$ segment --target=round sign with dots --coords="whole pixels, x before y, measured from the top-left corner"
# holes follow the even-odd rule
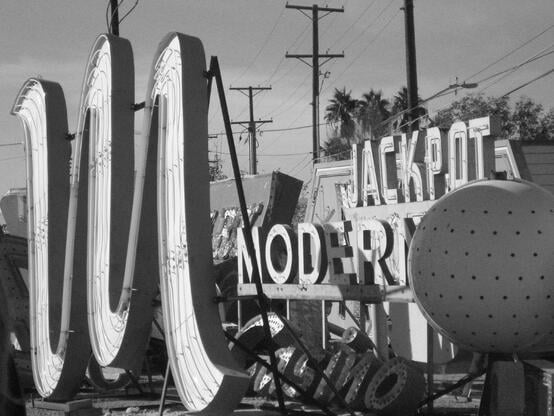
[[[409,278],[417,303],[426,317],[437,330],[459,345],[474,351],[510,353],[536,349],[552,340],[554,312],[554,195],[537,185],[526,181],[506,181],[495,180],[473,182],[448,194],[437,202],[422,219],[411,243],[409,254]]]

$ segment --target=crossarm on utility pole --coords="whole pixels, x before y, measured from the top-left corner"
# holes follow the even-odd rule
[[[287,52],[285,58],[295,58],[300,60],[312,68],[312,136],[313,158],[314,163],[318,160],[320,147],[319,126],[319,98],[320,88],[319,84],[320,70],[320,58],[326,59],[324,63],[334,58],[343,58],[345,54],[319,54],[319,20],[331,13],[336,12],[343,13],[345,8],[337,8],[321,7],[316,4],[312,6],[290,5],[287,3],[285,7],[289,9],[294,9],[298,10],[312,21],[312,39],[313,41],[311,54],[290,54]],[[313,11],[310,17],[305,10]],[[312,59],[311,65],[307,59]],[[321,16],[319,12],[325,12]]]
[[[273,120],[262,120],[256,121],[254,120],[253,99],[255,95],[265,90],[272,90],[271,86],[267,87],[254,87],[251,86],[247,87],[230,87],[230,90],[236,90],[247,96],[249,100],[249,107],[250,121],[243,121],[233,122],[230,124],[238,124],[243,125],[247,124],[250,135],[249,157],[250,161],[249,166],[249,174],[253,175],[257,173],[256,138],[256,130],[258,124],[271,123]]]

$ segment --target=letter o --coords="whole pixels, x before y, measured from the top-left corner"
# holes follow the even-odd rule
[[[265,247],[265,258],[269,275],[274,282],[278,284],[290,283],[296,274],[297,266],[297,258],[294,256],[297,251],[296,245],[297,245],[295,236],[290,226],[280,224],[276,224],[269,231]],[[286,252],[286,264],[281,268],[275,267],[274,258],[283,253],[283,251],[277,253],[273,248],[273,243],[278,237],[284,244],[284,248]]]

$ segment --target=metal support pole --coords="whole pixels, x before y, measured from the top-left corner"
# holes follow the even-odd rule
[[[250,141],[249,145],[250,153],[249,173],[253,175],[257,174],[257,165],[256,146],[257,142],[256,135],[256,123],[254,122],[253,101],[253,93],[251,85],[248,89],[249,91],[249,109],[250,121],[249,125],[250,135]]]
[[[313,131],[312,133],[313,139],[313,157],[314,163],[319,157],[320,142],[319,139],[319,46],[318,23],[319,19],[318,14],[318,7],[315,3],[312,7],[312,31],[313,35],[312,44],[313,48],[312,55],[312,116]]]
[[[269,357],[270,355],[271,371],[273,372],[280,412],[287,415],[280,379],[274,345],[271,341],[271,330],[269,324],[267,311],[268,301],[264,294],[260,276],[260,272],[256,261],[256,252],[254,248],[250,223],[247,210],[243,186],[238,163],[229,114],[223,87],[221,74],[217,57],[213,56],[211,59],[209,72],[211,76],[215,77],[224,123],[231,159],[242,217],[243,222],[244,234],[247,251],[252,259],[254,259],[252,279],[255,283],[265,336],[270,346]]]
[[[168,384],[168,380],[170,373],[170,363],[169,358],[166,367],[164,378],[164,384],[163,382],[162,392],[160,400],[159,411],[158,410],[159,416],[162,416],[164,408]]]
[[[110,32],[112,35],[119,36],[119,15],[118,6],[119,8],[118,0],[110,0],[110,28],[111,28]]]
[[[139,395],[143,395],[145,394],[143,389],[141,387],[137,378],[131,371],[127,370],[125,370],[125,372],[131,381],[133,385],[138,391],[141,394]]]
[[[450,393],[455,390],[471,382],[477,378],[483,375],[486,371],[485,369],[481,369],[478,373],[472,374],[468,374],[459,380],[455,383],[429,396],[420,402],[419,407],[422,407],[445,395]]]
[[[405,28],[406,58],[407,81],[408,115],[410,123],[409,131],[417,130],[419,125],[417,118],[418,118],[418,91],[417,76],[416,57],[415,36],[413,4],[413,0],[404,0]]]
[[[376,354],[378,358],[384,361],[389,361],[388,343],[388,339],[387,317],[382,304],[378,303],[371,305],[372,337],[376,347]]]
[[[432,327],[427,323],[427,396],[432,398],[433,394],[434,374],[434,331]],[[433,399],[427,403],[427,415],[432,415],[434,410],[434,404]]]
[[[263,90],[271,90],[271,87],[254,87],[250,86],[248,87],[231,87],[230,90],[237,90],[244,94],[244,90],[248,92],[247,96],[249,100],[249,121],[243,121],[231,122],[231,125],[235,124],[246,125],[247,124],[250,138],[249,147],[249,174],[253,175],[257,174],[257,154],[256,156],[257,143],[256,132],[258,124],[271,123],[273,120],[261,120],[255,121],[254,116],[253,99],[256,94]]]

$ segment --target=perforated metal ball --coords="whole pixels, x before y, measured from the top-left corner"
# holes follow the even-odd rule
[[[525,181],[494,181],[475,181],[442,197],[426,214],[418,226],[409,250],[409,280],[419,306],[434,328],[459,345],[474,351],[499,352],[522,352],[552,342],[554,324],[554,196],[543,188]]]

